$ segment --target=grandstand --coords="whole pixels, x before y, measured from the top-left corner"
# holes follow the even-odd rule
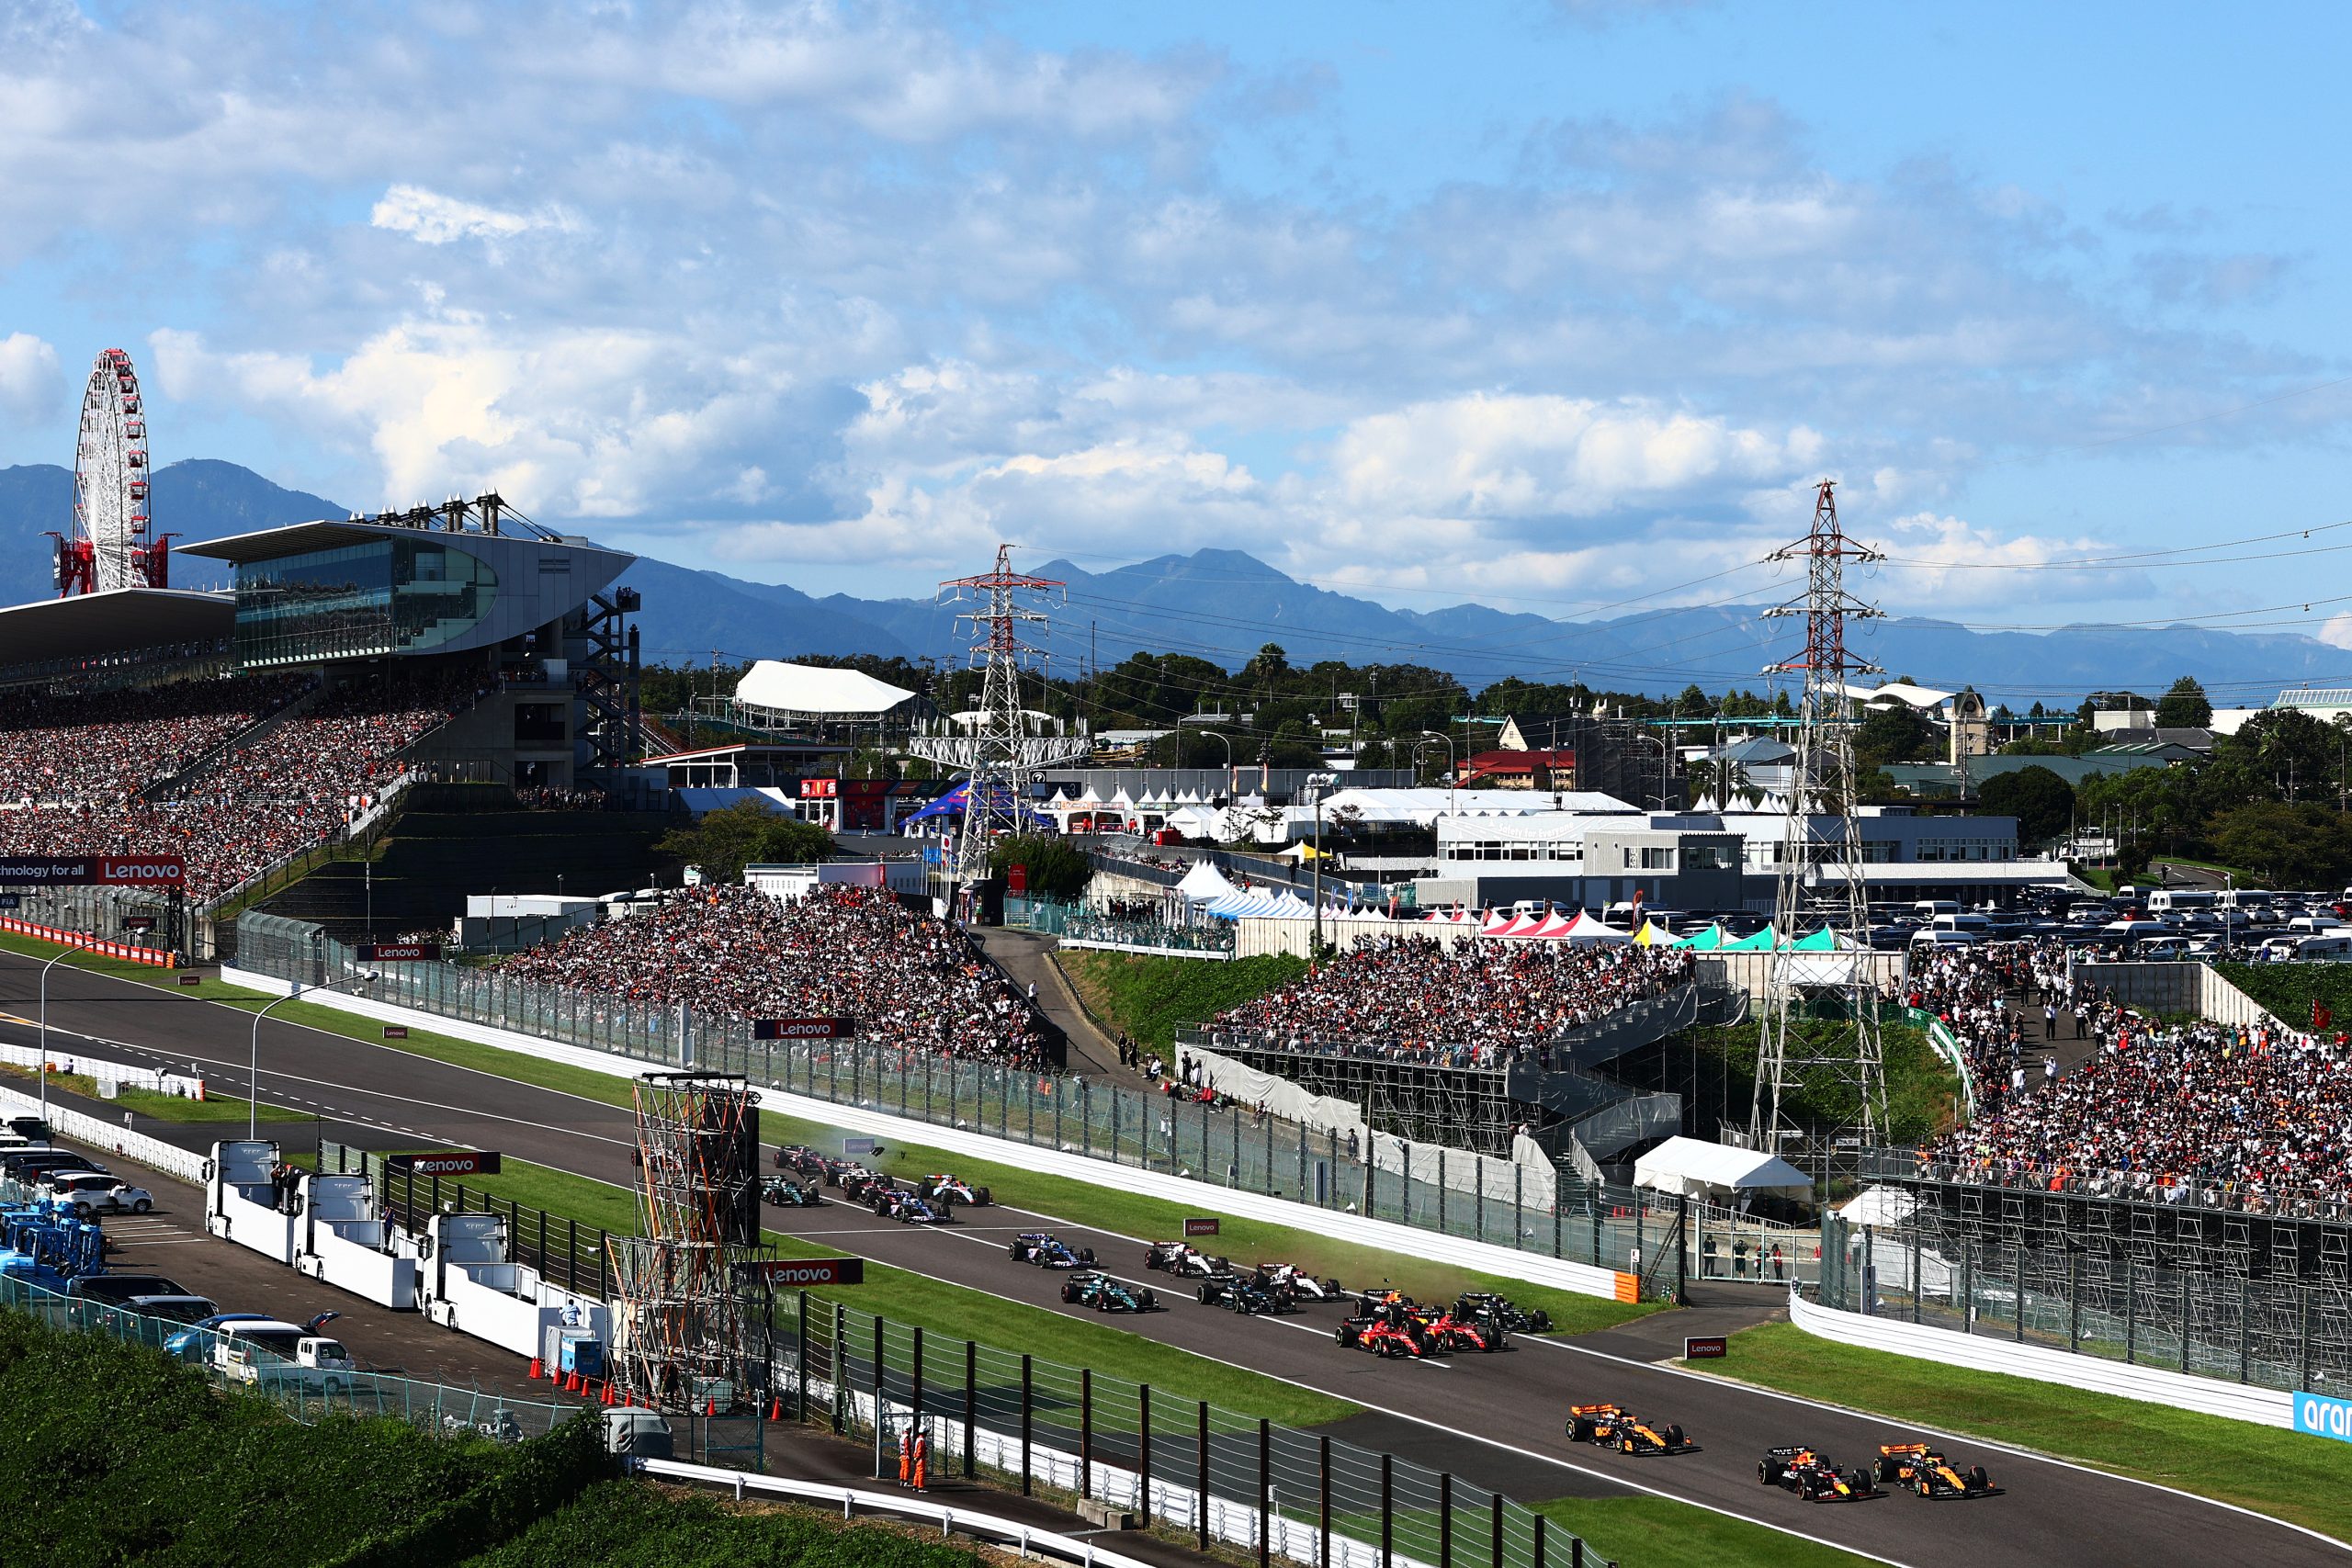
[[[235,586],[221,594],[132,588],[0,610],[0,854],[176,856],[185,864],[184,900],[145,893],[43,892],[26,896],[25,918],[111,939],[154,921],[154,943],[209,954],[216,940],[209,916],[292,861],[380,822],[410,784],[433,778],[507,785],[531,798],[574,798],[589,784],[619,791],[634,752],[634,639],[624,622],[635,594],[606,592],[633,558],[519,523],[494,495],[434,508],[272,528],[185,547],[232,564]]]

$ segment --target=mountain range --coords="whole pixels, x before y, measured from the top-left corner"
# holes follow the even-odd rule
[[[1711,691],[1764,688],[1763,665],[1795,653],[1796,627],[1760,618],[1761,605],[1656,609],[1593,622],[1561,621],[1467,603],[1430,611],[1398,609],[1295,581],[1241,550],[1201,549],[1092,573],[1058,559],[1028,570],[1067,585],[1052,595],[1043,644],[1054,671],[1114,664],[1138,650],[1193,654],[1231,670],[1269,642],[1281,645],[1291,662],[1413,663],[1448,671],[1476,689],[1505,676],[1668,695],[1692,683]],[[2045,634],[1976,631],[1952,622],[1900,616],[1871,625],[1855,646],[1871,660],[1930,685],[1972,684],[1996,700],[2075,703],[2092,689],[2160,692],[2181,673],[2195,674],[2220,705],[2259,705],[2288,685],[2352,683],[2352,653],[2304,636],[2237,634],[2189,626],[2077,625]],[[649,663],[863,653],[960,661],[970,641],[953,604],[811,594],[641,557],[621,579],[643,594],[642,642]],[[221,460],[173,463],[155,474],[153,514],[186,543],[283,524],[347,515],[350,509]],[[64,468],[30,464],[0,469],[0,603],[22,603],[51,594],[51,547],[44,532],[70,526],[73,479]],[[175,581],[198,586],[221,580],[220,565],[192,558],[175,562]]]

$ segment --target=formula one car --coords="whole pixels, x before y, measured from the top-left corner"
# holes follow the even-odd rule
[[[867,1201],[876,1189],[890,1185],[889,1179],[861,1165],[841,1165],[829,1168],[827,1180],[840,1190],[844,1197],[854,1201]]]
[[[1429,1335],[1436,1353],[1468,1351],[1489,1353],[1505,1348],[1508,1336],[1501,1330],[1491,1326],[1483,1327],[1457,1317],[1448,1312],[1418,1309],[1414,1314]]]
[[[877,1216],[894,1219],[903,1224],[935,1224],[946,1223],[947,1215],[944,1205],[936,1204],[914,1192],[894,1186],[876,1187],[871,1190],[871,1204]]]
[[[1675,1454],[1696,1451],[1699,1446],[1690,1441],[1678,1424],[1658,1425],[1641,1419],[1616,1404],[1571,1405],[1566,1429],[1572,1440],[1612,1449],[1628,1455]]]
[[[1336,1279],[1317,1279],[1295,1266],[1283,1263],[1261,1262],[1255,1269],[1256,1278],[1268,1289],[1304,1301],[1337,1301],[1344,1298],[1346,1293]]]
[[[1867,1469],[1842,1470],[1816,1451],[1800,1445],[1771,1448],[1758,1464],[1759,1483],[1782,1487],[1806,1501],[1818,1503],[1849,1500],[1874,1495],[1878,1490]]]
[[[762,1184],[762,1197],[766,1203],[781,1206],[820,1206],[823,1201],[820,1192],[812,1185],[789,1175],[767,1178]]]
[[[784,1145],[777,1147],[775,1163],[777,1168],[793,1171],[802,1175],[822,1179],[834,1162],[819,1151],[807,1145]]]
[[[1088,1271],[1069,1275],[1062,1281],[1060,1294],[1064,1303],[1091,1306],[1102,1312],[1148,1312],[1160,1310],[1156,1293],[1098,1271]]]
[[[1180,1240],[1149,1243],[1144,1263],[1147,1269],[1167,1271],[1184,1278],[1196,1279],[1234,1273],[1229,1259],[1207,1255]]]
[[[1436,1353],[1436,1347],[1424,1323],[1413,1313],[1409,1301],[1393,1293],[1371,1311],[1344,1319],[1335,1329],[1334,1342],[1343,1347],[1360,1348],[1383,1358],[1403,1357],[1416,1359]]]
[[[1269,1288],[1260,1277],[1227,1274],[1203,1279],[1196,1291],[1197,1300],[1203,1305],[1218,1305],[1243,1315],[1280,1314],[1297,1310],[1297,1299],[1288,1292]]]
[[[1542,1334],[1550,1331],[1552,1321],[1548,1313],[1539,1309],[1532,1312],[1524,1311],[1505,1297],[1489,1292],[1467,1292],[1458,1298],[1453,1309],[1453,1316],[1482,1325],[1489,1324],[1505,1332],[1516,1334]]]
[[[1924,1443],[1881,1445],[1877,1479],[1887,1485],[1908,1487],[1923,1499],[1989,1495],[1996,1491],[1981,1463],[1963,1470],[1952,1465],[1941,1452]]]
[[[1074,1269],[1092,1265],[1095,1259],[1091,1248],[1071,1248],[1048,1233],[1020,1233],[1009,1246],[1009,1257],[1049,1269]]]
[[[924,1177],[918,1185],[918,1192],[925,1198],[974,1207],[988,1206],[992,1201],[991,1190],[985,1186],[976,1187],[951,1174],[937,1174]]]

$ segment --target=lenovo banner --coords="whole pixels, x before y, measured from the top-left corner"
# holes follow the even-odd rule
[[[356,950],[356,957],[361,963],[423,963],[438,962],[442,954],[442,949],[436,944],[410,943],[362,945]]]
[[[386,1165],[393,1170],[408,1170],[420,1177],[444,1177],[471,1175],[497,1175],[501,1173],[501,1155],[493,1150],[436,1154],[394,1154],[386,1156]]]
[[[62,859],[30,857],[0,857],[0,886],[48,886],[116,885],[178,888],[184,886],[185,863],[178,856],[95,856]]]
[[[1686,1360],[1708,1359],[1724,1359],[1727,1354],[1727,1339],[1721,1336],[1709,1337],[1686,1337],[1684,1357]]]
[[[765,1041],[788,1041],[846,1038],[854,1034],[854,1020],[846,1017],[821,1017],[814,1018],[754,1020],[753,1039]]]
[[[830,1285],[862,1285],[864,1259],[857,1257],[820,1259],[778,1259],[756,1261],[744,1266],[747,1271],[762,1278],[775,1287],[802,1288]]]
[[[1217,1217],[1187,1217],[1182,1222],[1182,1233],[1186,1237],[1216,1235],[1219,1234],[1220,1223]]]

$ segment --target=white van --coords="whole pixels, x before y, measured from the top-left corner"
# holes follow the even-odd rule
[[[2151,914],[2180,913],[2211,909],[2216,907],[2221,896],[2216,890],[2164,889],[2150,894],[2145,906]]]
[[[1915,917],[1924,921],[1931,921],[1939,917],[1959,915],[1962,910],[1959,902],[1947,900],[1918,900],[1912,905],[1911,911]]]
[[[1964,932],[1980,941],[1989,938],[1992,931],[1992,922],[1988,917],[1979,914],[1951,913],[1936,915],[1929,923],[1932,930]]]
[[[2297,917],[2288,921],[2286,929],[2289,932],[2299,935],[2318,935],[2345,929],[2344,922],[2332,915],[2312,914]]]
[[[1909,942],[1915,948],[1949,948],[1972,947],[1977,944],[1979,939],[1975,933],[1944,927],[1929,927],[1914,931]]]
[[[2303,938],[2294,942],[2290,957],[2293,962],[2352,963],[2352,934],[2324,934]]]

